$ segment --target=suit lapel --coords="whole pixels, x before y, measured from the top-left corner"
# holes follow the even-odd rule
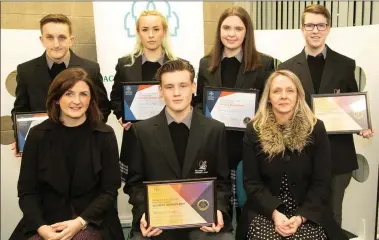
[[[127,79],[130,82],[141,82],[142,80],[142,55],[136,58],[135,57],[135,61],[133,65],[129,67],[126,67],[127,75],[125,76],[128,76]]]
[[[325,64],[321,80],[319,91],[319,93],[324,92],[326,92],[322,90],[327,89],[328,84],[332,81],[333,77],[334,70],[332,69],[335,67],[334,60],[334,51],[333,51],[329,48],[326,45],[327,49],[325,63]]]
[[[293,72],[299,73],[299,76],[298,76],[304,88],[305,92],[307,92],[309,96],[310,95],[314,94],[314,87],[310,72],[306,58],[304,50],[296,57],[295,71]]]
[[[80,67],[81,65],[81,60],[70,48],[70,59],[68,68],[69,67]]]
[[[204,132],[204,128],[203,130],[204,123],[201,118],[203,118],[197,111],[193,110],[193,113],[189,135],[188,143],[187,144],[185,157],[183,165],[182,174],[181,173],[182,178],[186,178],[188,176],[189,172],[191,169],[195,160],[199,149],[200,149],[202,143]]]
[[[217,87],[222,87],[221,76],[221,62],[220,64],[216,69],[213,74],[211,72],[212,77],[213,75],[213,79],[212,83],[213,82],[212,86]]]
[[[46,58],[46,53],[45,53],[38,59],[34,73],[33,80],[36,84],[37,83],[45,89],[43,90],[47,92],[49,87],[52,80],[48,70],[49,70]]]
[[[46,135],[45,140],[43,146],[43,151],[44,155],[41,158],[41,162],[39,163],[39,167],[41,170],[45,169],[44,172],[45,174],[43,176],[45,181],[49,183],[57,192],[64,196],[69,196],[69,185],[67,168],[66,161],[66,153],[62,151],[61,143],[61,139],[54,137],[58,135],[59,127],[54,123],[49,123],[48,127],[50,130],[46,131]]]
[[[246,75],[248,74],[244,74],[244,61],[242,61],[240,66],[236,81],[236,82],[234,86],[234,88],[242,88],[246,79]],[[253,73],[252,73],[253,75],[251,79],[250,77],[251,81],[255,81],[255,72]],[[252,79],[253,77],[254,79]]]
[[[157,116],[157,120],[155,124],[154,135],[159,146],[163,154],[166,158],[171,168],[178,178],[180,177],[181,173],[180,167],[176,154],[175,150],[170,134],[167,122],[167,119],[165,115],[165,109],[161,111],[161,113]]]

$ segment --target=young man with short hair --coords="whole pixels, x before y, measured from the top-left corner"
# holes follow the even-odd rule
[[[222,240],[233,239],[231,221],[227,214],[230,206],[229,201],[231,194],[231,186],[228,180],[229,169],[226,151],[225,127],[223,123],[203,116],[191,107],[192,94],[197,90],[194,81],[194,69],[189,63],[179,60],[172,60],[163,64],[156,74],[156,78],[160,83],[160,94],[167,105],[161,113],[151,118],[132,125],[135,141],[134,148],[130,149],[131,155],[129,162],[125,163],[129,168],[124,192],[130,196],[129,202],[133,205],[132,213],[133,213],[132,239],[162,239],[166,240],[175,239],[213,239]],[[143,181],[153,181],[203,178],[216,177],[215,184],[217,200],[217,225],[199,228],[172,230],[164,230],[148,227],[145,217],[145,203],[146,199]]]
[[[51,83],[60,72],[69,67],[80,67],[87,71],[89,77],[93,82],[97,91],[99,102],[99,107],[106,123],[110,110],[110,104],[108,99],[106,90],[104,86],[99,66],[97,63],[84,59],[74,54],[70,47],[72,47],[75,38],[72,34],[72,25],[70,20],[63,14],[50,14],[40,19],[40,27],[41,33],[40,40],[46,51],[39,57],[18,65],[17,70],[17,77],[16,98],[12,112],[12,116],[16,112],[23,112],[46,111],[46,99],[48,90]]]
[[[322,5],[314,4],[306,7],[302,14],[302,25],[301,30],[303,34],[306,44],[302,52],[279,65],[279,69],[287,69],[295,73],[301,81],[306,94],[306,100],[309,106],[311,106],[311,94],[343,93],[354,92],[359,92],[354,73],[355,69],[355,61],[334,51],[324,43],[330,31],[330,12]],[[336,221],[341,225],[342,219],[342,204],[345,190],[349,184],[352,175],[352,171],[358,168],[356,153],[352,134],[335,134],[329,136],[332,159],[332,186],[331,203]],[[365,138],[369,138],[373,136],[374,130],[364,130],[359,134]]]

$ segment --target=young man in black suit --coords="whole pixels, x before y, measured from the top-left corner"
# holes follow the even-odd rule
[[[46,100],[47,92],[52,81],[60,72],[69,67],[81,67],[87,71],[96,88],[99,100],[98,104],[104,118],[103,121],[106,122],[110,111],[110,105],[100,72],[99,66],[97,63],[81,58],[73,53],[70,49],[75,38],[72,34],[72,28],[71,21],[65,15],[59,14],[50,14],[40,19],[40,27],[41,33],[40,40],[46,51],[39,57],[18,65],[17,70],[17,77],[16,98],[12,112],[12,116],[16,112],[46,111]]]
[[[231,195],[230,184],[228,180],[229,169],[226,151],[225,126],[220,122],[205,117],[191,107],[192,94],[197,90],[194,81],[194,69],[189,63],[179,60],[172,60],[163,64],[156,74],[156,78],[160,83],[160,95],[165,100],[166,106],[161,113],[151,118],[132,125],[132,130],[136,143],[132,144],[131,155],[128,164],[129,169],[124,192],[130,196],[129,202],[133,205],[132,213],[133,213],[132,239],[163,239],[167,240],[174,239],[218,239],[222,240],[233,239],[230,215],[227,214],[230,207],[229,200]],[[205,177],[217,177],[216,183],[217,199],[217,225],[192,229],[170,230],[163,231],[157,228],[153,229],[147,226],[145,215],[145,192],[143,181],[171,180],[201,178]],[[206,162],[206,170],[204,166],[204,162]]]
[[[325,43],[327,37],[330,31],[330,12],[322,5],[314,4],[306,7],[303,12],[302,17],[302,31],[306,44],[302,52],[283,63],[279,67],[279,69],[288,69],[295,73],[301,81],[306,94],[306,100],[309,106],[311,106],[311,94],[358,92],[358,87],[356,82],[354,73],[355,69],[355,61],[332,50]],[[342,219],[342,204],[345,190],[349,184],[352,175],[352,171],[358,168],[355,148],[352,134],[337,134],[333,135],[329,135],[332,159],[332,196],[331,203],[336,221],[341,225]],[[369,138],[373,136],[374,130],[364,130],[359,134],[365,138]]]

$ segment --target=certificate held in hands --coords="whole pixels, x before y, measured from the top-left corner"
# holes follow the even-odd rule
[[[362,130],[371,129],[371,122],[367,92],[359,92],[357,93],[327,94],[318,94],[312,95],[312,104],[313,110],[317,118],[323,121],[326,129],[329,134],[345,134],[358,133]]]
[[[254,116],[257,106],[257,102],[258,90],[235,89],[227,88],[221,88],[205,87],[204,89],[203,110],[206,117],[212,118],[224,123],[227,130],[237,130],[244,131],[247,125]]]
[[[160,98],[159,93],[159,82],[135,82],[133,83],[122,83],[122,97],[123,95],[122,105],[123,113],[122,118],[123,122],[132,122],[140,120],[144,120],[159,114],[165,105],[164,101]]]
[[[146,182],[146,208],[145,213],[146,219],[149,225],[155,228],[166,229],[186,228],[206,226],[211,226],[214,222],[217,226],[216,219],[216,209],[214,179],[206,178],[208,179],[181,180],[173,182]]]

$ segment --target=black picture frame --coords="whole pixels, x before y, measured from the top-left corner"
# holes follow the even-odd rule
[[[126,96],[125,93],[127,86],[133,87],[131,86],[149,85],[159,85],[159,82],[157,81],[145,81],[143,82],[122,82],[121,85],[121,94],[122,98],[121,103],[122,101],[121,107],[122,105],[122,121],[123,123],[130,122],[136,122],[147,119],[148,118],[142,119],[134,119],[128,118],[125,110],[125,101]],[[156,116],[154,115],[150,116],[148,117],[151,117]]]
[[[15,112],[14,115],[14,127],[16,142],[16,149],[17,153],[23,153],[23,149],[26,139],[31,127],[32,127],[39,124],[37,124],[33,125],[33,121],[34,122],[38,119],[44,119],[44,120],[48,118],[48,116],[47,112],[41,111],[36,111],[32,112]],[[26,122],[26,126],[25,124],[21,128],[21,122]],[[32,118],[28,121],[24,119],[30,118]]]
[[[255,94],[254,99],[255,97],[255,104],[254,109],[251,110],[254,114],[248,117],[246,117],[245,127],[240,127],[228,126],[224,123],[227,130],[241,131],[245,131],[246,125],[250,122],[252,118],[255,114],[258,108],[259,92],[259,90],[255,89],[247,89],[233,88],[217,87],[205,86],[203,92],[203,112],[204,116],[209,117],[207,113],[208,92],[213,91],[223,91],[239,93],[248,93]],[[224,121],[218,119],[216,119],[222,122]]]
[[[334,98],[345,97],[364,96],[365,98],[366,107],[365,111],[367,122],[368,129],[371,129],[372,127],[370,110],[370,106],[367,92],[356,92],[352,93],[342,93],[322,94],[313,94],[311,95],[312,105],[312,110],[316,115],[316,117],[323,121],[326,127],[327,125],[326,119],[319,118],[319,116],[317,115],[315,107],[316,103],[316,99],[325,98]],[[358,133],[362,130],[366,130],[364,129],[352,129],[338,130],[334,130],[326,129],[328,134],[349,134]],[[340,119],[341,122],[344,119]]]

